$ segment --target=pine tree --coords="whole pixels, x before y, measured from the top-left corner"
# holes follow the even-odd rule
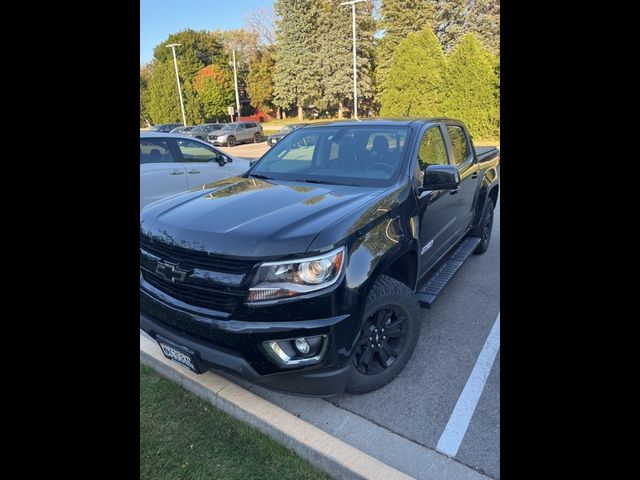
[[[499,87],[499,81],[496,72],[497,58],[484,48],[480,40],[473,34],[466,34],[448,57],[446,78],[447,88],[447,94],[443,104],[447,116],[461,120],[465,123],[471,134],[477,138],[484,138],[499,136],[499,104],[496,94]]]
[[[320,79],[317,73],[318,62],[316,53],[318,49],[317,29],[319,12],[321,5],[317,0],[276,0],[274,4],[274,11],[277,16],[276,27],[277,50],[275,56],[276,66],[274,80],[274,104],[287,109],[291,105],[296,105],[298,109],[298,118],[303,121],[303,106],[315,100],[320,89]]]
[[[381,98],[381,116],[420,116],[425,117],[442,115],[444,111],[443,103],[445,92],[444,76],[446,72],[446,61],[440,43],[429,26],[419,32],[410,34],[397,45],[387,76],[386,87]]]
[[[500,0],[430,0],[437,14],[435,27],[436,33],[444,48],[447,52],[455,46],[462,38],[465,33],[475,33],[482,42],[484,46],[488,48],[495,54],[499,53],[500,45]]]
[[[426,28],[432,28],[435,15],[434,9],[431,4],[433,0],[382,0],[380,7],[380,13],[379,28],[384,31],[384,35],[376,47],[376,86],[379,93],[384,91],[387,76],[394,53],[400,42],[406,38],[410,32],[418,32]]]
[[[353,103],[353,63],[352,12],[351,7],[341,6],[341,0],[322,0],[322,7],[318,22],[319,44],[318,58],[319,62],[318,72],[322,79],[320,91],[315,103],[320,108],[338,109],[338,117],[343,119],[343,111],[345,106]],[[372,14],[372,5],[368,3],[356,5],[356,54],[358,99],[360,105],[372,96],[373,44],[373,38],[375,23]]]

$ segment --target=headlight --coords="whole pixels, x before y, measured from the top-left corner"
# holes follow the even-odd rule
[[[345,262],[345,247],[340,248],[319,256],[281,262],[266,262],[259,267],[254,279],[246,302],[250,303],[292,297],[323,289],[334,284],[340,276]]]

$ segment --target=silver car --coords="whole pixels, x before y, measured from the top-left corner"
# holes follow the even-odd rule
[[[175,134],[152,132],[140,132],[140,208],[150,203],[171,195],[244,173],[250,168],[250,162],[246,159],[232,156],[218,150],[206,142],[181,134]]]
[[[263,141],[263,128],[259,123],[253,122],[235,122],[224,125],[222,129],[213,132],[208,135],[208,141],[214,145],[219,146],[227,146],[232,147],[238,144],[252,142],[257,143]]]
[[[221,128],[226,124],[220,123],[208,123],[206,124],[202,124],[194,127],[187,133],[188,135],[199,139],[207,142],[207,135]]]

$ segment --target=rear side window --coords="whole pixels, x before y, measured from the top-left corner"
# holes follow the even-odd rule
[[[140,164],[151,163],[169,163],[176,162],[172,154],[167,140],[163,139],[140,139]]]
[[[425,133],[420,144],[418,154],[418,158],[420,170],[422,171],[430,165],[449,165],[445,143],[440,128],[436,126],[428,129]]]
[[[454,161],[455,165],[460,165],[466,162],[469,158],[471,152],[470,151],[469,145],[466,134],[462,128],[458,126],[452,126],[447,126],[447,131],[451,142],[454,155]]]

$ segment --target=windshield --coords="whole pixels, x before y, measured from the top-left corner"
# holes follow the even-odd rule
[[[250,175],[269,179],[366,186],[387,186],[399,170],[403,157],[409,131],[408,127],[384,126],[340,126],[297,129],[293,131],[266,153],[250,172]]]

